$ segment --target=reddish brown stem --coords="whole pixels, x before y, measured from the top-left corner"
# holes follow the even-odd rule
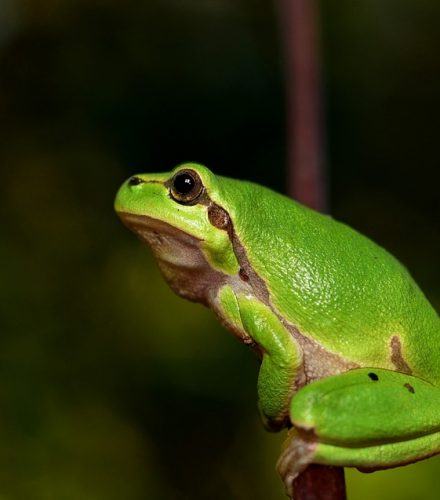
[[[322,125],[320,75],[319,68],[316,6],[314,0],[278,0],[284,50],[286,91],[288,176],[288,193],[294,198],[304,204],[317,210],[326,211],[327,207],[326,201]]]
[[[312,464],[294,481],[294,489],[292,497],[296,500],[346,500],[346,495],[344,469],[341,467],[335,467]]]

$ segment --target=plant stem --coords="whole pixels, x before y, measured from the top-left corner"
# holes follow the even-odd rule
[[[317,8],[313,0],[278,0],[284,50],[285,66],[287,125],[288,187],[288,193],[295,199],[303,204],[320,211],[325,211],[327,207],[325,184],[324,145],[322,129],[320,67],[318,55],[317,16]]]
[[[325,466],[317,464],[311,464],[294,482],[292,497],[296,500],[346,500],[346,495],[344,469],[340,467]]]

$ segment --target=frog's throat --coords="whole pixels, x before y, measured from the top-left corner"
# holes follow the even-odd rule
[[[131,214],[126,212],[119,212],[118,214],[122,221],[142,242],[147,244],[152,250],[163,276],[175,293],[189,300],[202,303],[208,305],[210,295],[213,289],[217,290],[225,284],[226,276],[222,273],[212,268],[207,261],[201,249],[202,240],[179,229],[166,222],[144,215]]]

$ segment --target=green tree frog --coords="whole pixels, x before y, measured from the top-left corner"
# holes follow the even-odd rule
[[[258,381],[259,408],[266,427],[271,430],[289,429],[287,440],[278,463],[278,470],[290,492],[295,478],[311,463],[356,467],[366,472],[410,463],[440,452],[440,326],[439,317],[404,267],[384,249],[349,227],[329,217],[302,206],[289,198],[257,184],[214,175],[207,167],[189,162],[168,173],[135,175],[126,181],[117,194],[115,208],[123,223],[152,249],[164,277],[174,291],[182,297],[207,305],[228,329],[260,356],[261,364]]]

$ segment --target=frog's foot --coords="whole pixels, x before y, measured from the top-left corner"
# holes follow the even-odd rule
[[[284,483],[287,495],[293,497],[293,485],[295,480],[306,468],[313,460],[315,454],[316,440],[308,439],[308,432],[303,437],[301,432],[294,428],[289,430],[288,436],[284,444],[282,453],[277,463],[277,470]]]
[[[288,494],[292,494],[293,480],[311,463],[348,467],[356,467],[363,471],[371,471],[404,465],[440,453],[440,389],[416,377],[383,369],[361,368],[314,382],[302,388],[293,398],[290,409],[290,417],[295,429],[289,432],[288,441],[278,463],[278,470],[285,483]]]

